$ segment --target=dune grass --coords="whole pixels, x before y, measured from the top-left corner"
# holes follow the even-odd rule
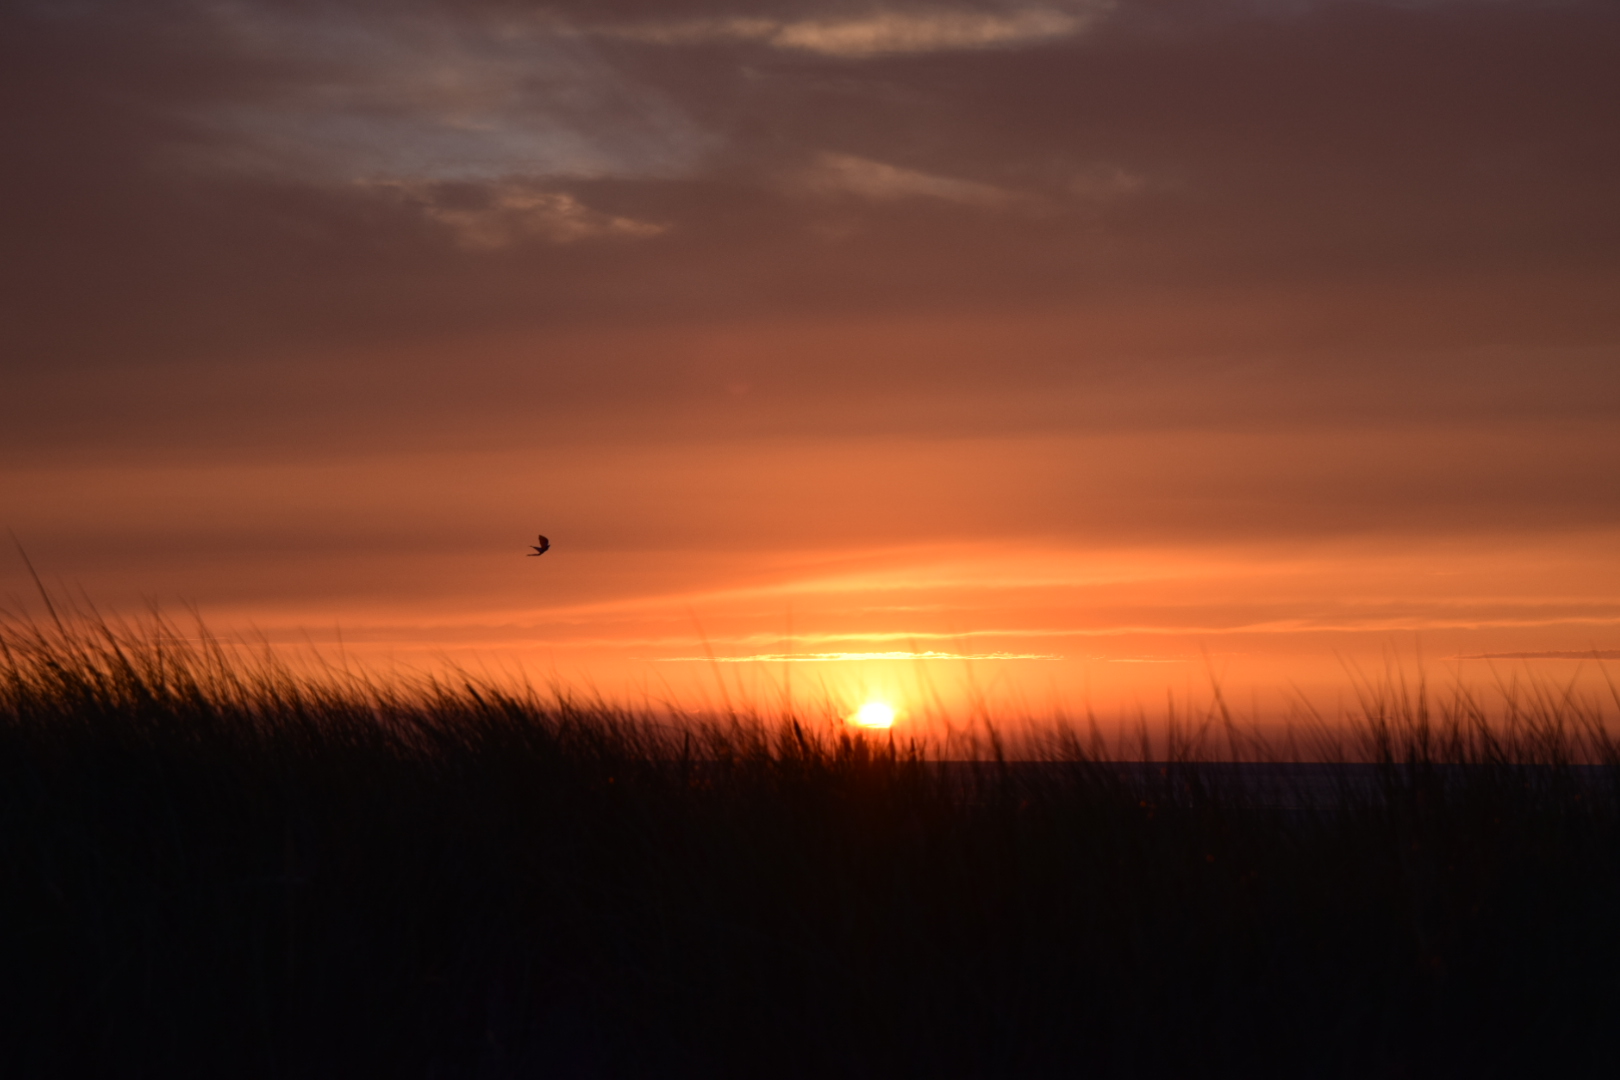
[[[1103,761],[1081,735],[1049,732],[1033,760],[1010,761],[987,740],[978,761],[942,761],[938,748],[856,735],[807,717],[669,717],[457,679],[380,680],[329,669],[300,669],[155,622],[132,628],[77,621],[6,624],[0,636],[0,1074],[8,1076],[452,1077],[605,1076],[1611,1076],[1620,992],[1620,768],[1599,707],[1536,686],[1490,706],[1459,692],[1441,707],[1392,685],[1365,692],[1357,725],[1321,755],[1351,762],[1312,771],[1212,765],[1185,736],[1152,762]]]

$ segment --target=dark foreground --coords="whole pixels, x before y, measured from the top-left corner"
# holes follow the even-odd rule
[[[515,699],[470,686],[398,689],[240,668],[218,651],[11,630],[0,707],[0,1074],[9,1077],[474,1077],[1611,1076],[1620,1058],[1620,819],[1610,745],[1569,702],[1524,708],[1494,736],[1460,703],[1438,719],[1410,702],[1367,716],[1360,735],[1373,767],[1315,770],[1301,797],[1280,796],[1297,769],[1095,765],[1060,743],[1041,765],[934,766],[887,743],[810,734],[797,725],[718,725],[690,737],[608,709]]]

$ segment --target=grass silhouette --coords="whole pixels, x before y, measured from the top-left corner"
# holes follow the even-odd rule
[[[669,717],[454,678],[392,679],[292,665],[156,621],[134,626],[73,619],[0,628],[0,1072],[7,1076],[455,1077],[732,1076],[1432,1076],[1609,1075],[1617,1056],[1609,1034],[1620,998],[1620,767],[1598,708],[1540,686],[1509,694],[1492,709],[1460,691],[1441,707],[1394,684],[1366,689],[1350,737],[1320,744],[1320,765],[1212,763],[1197,733],[1164,742],[1163,761],[1108,761],[1077,735],[1056,731],[1016,762],[984,740],[977,754],[854,734],[802,717]]]

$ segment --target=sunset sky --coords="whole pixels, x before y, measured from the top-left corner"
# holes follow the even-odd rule
[[[422,668],[450,662],[651,697],[823,692],[921,711],[928,695],[1119,710],[1224,683],[1234,695],[1332,694],[1395,658],[1415,671],[1575,674],[1573,654],[1620,650],[1620,11],[1613,0],[974,0],[928,3],[595,0],[559,3],[8,0],[0,8],[0,363],[0,513],[50,586],[112,612],[196,609],[212,627]],[[21,558],[0,556],[0,607],[38,610]],[[522,557],[542,531],[553,550]]]

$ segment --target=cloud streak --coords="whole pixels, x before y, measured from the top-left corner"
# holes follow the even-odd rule
[[[984,653],[959,653],[935,651],[910,652],[906,651],[883,652],[773,653],[738,656],[686,656],[657,658],[658,662],[773,663],[829,663],[879,661],[930,661],[941,660],[964,661],[1051,660],[1061,660],[1063,656],[1052,654],[998,652]]]
[[[902,55],[1018,47],[1073,37],[1085,31],[1113,5],[1098,3],[1076,8],[1036,7],[998,11],[987,11],[958,8],[921,8],[913,10],[878,10],[856,17],[789,20],[757,17],[738,17],[663,21],[597,29],[596,33],[659,45],[680,46],[732,41],[761,43],[774,48],[856,60]]]
[[[1021,195],[992,185],[918,171],[846,154],[824,153],[799,178],[799,187],[809,192],[826,195],[836,194],[851,195],[878,202],[919,198],[986,208],[1000,208],[1022,201]]]
[[[393,190],[410,204],[421,208],[426,217],[450,230],[463,248],[474,251],[490,251],[534,238],[562,244],[597,238],[648,239],[667,231],[664,226],[591,210],[571,194],[516,180],[458,191],[458,186],[406,181],[381,181],[371,186]]]

